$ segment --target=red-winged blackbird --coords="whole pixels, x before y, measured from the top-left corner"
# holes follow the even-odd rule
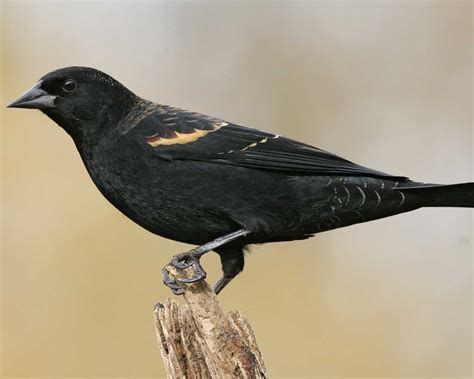
[[[447,185],[416,183],[405,177],[391,175],[360,166],[328,152],[281,136],[242,126],[205,115],[147,101],[137,96],[107,74],[91,68],[70,67],[54,71],[44,76],[27,92],[11,103],[9,107],[39,109],[71,135],[93,181],[105,197],[128,217],[149,231],[169,239],[202,246],[173,257],[171,264],[179,268],[194,265],[197,275],[191,280],[200,280],[206,276],[199,264],[201,255],[213,249],[221,257],[223,275],[213,288],[217,294],[244,268],[244,248],[249,244],[306,239],[319,232],[394,215],[427,206],[474,207],[474,183]],[[164,269],[164,282],[176,293],[182,293],[178,281],[170,279]]]

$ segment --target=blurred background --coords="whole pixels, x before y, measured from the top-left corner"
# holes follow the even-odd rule
[[[71,65],[93,66],[110,74],[143,97],[292,137],[346,157],[360,164],[423,181],[446,183],[472,181],[472,1],[217,2],[153,1],[1,1],[2,250],[2,377],[162,377],[164,373],[154,334],[152,306],[172,294],[162,285],[160,269],[173,255],[191,247],[150,234],[127,219],[101,196],[88,176],[69,136],[39,112],[3,108],[5,104],[29,88],[40,76],[54,69]],[[246,270],[219,296],[226,310],[240,309],[252,322],[271,377],[471,377],[472,344],[472,210],[463,209],[424,209],[391,218],[325,233],[305,241],[258,246],[247,256]],[[216,254],[209,254],[203,261],[212,282],[221,272]]]

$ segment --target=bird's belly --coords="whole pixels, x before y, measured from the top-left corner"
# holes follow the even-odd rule
[[[227,215],[224,207],[212,198],[213,185],[205,180],[198,180],[198,176],[176,167],[170,163],[154,160],[152,167],[146,162],[135,161],[122,162],[115,160],[104,161],[94,162],[88,168],[89,173],[99,190],[110,202],[130,219],[151,232],[167,238],[186,243],[201,244],[234,231],[240,227]]]
[[[183,161],[166,161],[141,155],[132,157],[121,154],[103,154],[88,165],[89,173],[99,189],[108,200],[133,221],[150,231],[166,238],[193,244],[201,244],[239,229],[249,230],[253,233],[246,240],[250,243],[258,243],[306,238],[316,233],[405,211],[397,205],[401,200],[397,193],[392,197],[396,205],[383,209],[384,189],[373,186],[384,186],[380,180],[365,178],[310,176],[294,176],[264,171],[203,162]]]

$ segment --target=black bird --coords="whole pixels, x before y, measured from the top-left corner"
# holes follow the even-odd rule
[[[401,176],[392,175],[361,166],[321,149],[274,134],[243,126],[205,115],[151,102],[139,97],[108,75],[92,68],[69,67],[47,73],[27,92],[12,102],[9,107],[39,109],[65,130],[73,139],[91,178],[104,196],[125,215],[151,232],[170,239],[201,246],[173,257],[170,264],[179,268],[194,265],[197,275],[190,281],[196,281],[206,277],[198,259],[206,252],[213,250],[221,257],[223,276],[213,287],[217,294],[244,268],[244,250],[249,244],[306,239],[320,232],[407,212],[422,207],[474,207],[474,183],[447,185],[418,183]],[[178,280],[169,278],[166,266],[163,270],[165,283],[177,294],[183,292]]]

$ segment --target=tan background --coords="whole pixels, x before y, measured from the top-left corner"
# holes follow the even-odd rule
[[[86,2],[2,1],[1,104],[15,98],[49,70],[70,65],[86,65],[105,70],[144,97],[198,111],[296,138],[381,170],[433,182],[470,181],[472,170],[472,70],[472,3],[468,1],[293,2]],[[464,209],[426,209],[404,215],[322,234],[308,241],[260,246],[248,258],[245,272],[220,296],[226,309],[241,309],[254,325],[271,377],[467,377],[471,375],[472,211]],[[2,222],[2,319],[3,377],[156,377],[164,375],[153,333],[152,305],[171,294],[161,283],[160,269],[172,255],[190,247],[149,234],[120,214],[95,190],[69,137],[38,111],[6,110],[2,107]],[[217,277],[219,265],[213,253],[203,260],[211,278]]]

